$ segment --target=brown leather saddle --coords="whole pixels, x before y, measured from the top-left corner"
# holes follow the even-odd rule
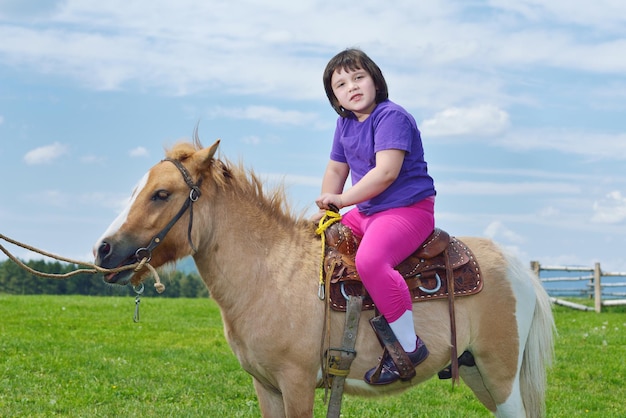
[[[437,228],[415,252],[395,268],[404,276],[411,293],[414,302],[450,297],[448,289],[453,288],[453,296],[465,296],[477,293],[482,290],[483,283],[478,262],[469,248],[461,241],[442,230]],[[355,263],[355,256],[360,240],[354,236],[350,228],[338,222],[325,229],[326,243],[324,266],[326,276],[330,275],[330,286],[329,295],[331,308],[338,311],[346,311],[347,299],[350,295],[363,296],[362,310],[370,310],[376,307],[366,291],[356,270]],[[453,282],[448,281],[447,272],[452,272]]]

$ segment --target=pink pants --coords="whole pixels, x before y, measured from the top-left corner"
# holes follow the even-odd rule
[[[417,249],[434,230],[434,197],[430,197],[408,207],[390,209],[368,216],[360,213],[356,207],[342,216],[342,223],[351,228],[357,237],[363,237],[356,254],[356,268],[364,285],[378,309],[388,322],[393,322],[408,310],[412,310],[412,301],[407,285],[401,274],[393,269]]]

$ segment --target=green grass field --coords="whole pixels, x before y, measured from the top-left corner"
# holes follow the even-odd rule
[[[259,417],[260,413],[250,378],[239,366],[224,338],[218,309],[211,299],[189,299],[143,298],[141,304],[141,322],[133,323],[134,297],[24,296],[0,296],[0,417],[37,417],[60,416],[87,417]],[[549,417],[626,417],[626,310],[622,307],[607,308],[602,314],[574,311],[561,307],[554,307],[559,333],[556,348],[556,362],[549,374],[547,409]],[[345,397],[342,412],[343,417],[483,417],[490,416],[464,384],[452,390],[450,382],[434,378],[400,396],[374,399]],[[326,410],[322,392],[318,391],[314,416],[324,418]]]

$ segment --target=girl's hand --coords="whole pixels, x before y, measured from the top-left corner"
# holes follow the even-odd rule
[[[316,199],[316,203],[319,208],[325,210],[341,209],[343,207],[342,196],[341,194],[324,193]],[[335,208],[331,208],[332,205]]]
[[[322,218],[326,214],[326,210],[322,209],[313,214],[309,219],[312,222],[317,224]]]

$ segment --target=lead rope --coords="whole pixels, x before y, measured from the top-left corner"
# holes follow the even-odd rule
[[[117,273],[122,271],[131,270],[137,272],[146,267],[151,273],[155,281],[154,285],[155,289],[158,293],[163,293],[165,289],[155,268],[149,264],[149,258],[145,257],[140,261],[136,263],[112,269],[103,268],[92,263],[87,263],[59,256],[39,249],[12,239],[0,233],[0,239],[17,246],[53,259],[73,264],[87,266],[87,269],[82,268],[66,273],[47,273],[38,271],[28,266],[16,257],[0,243],[0,249],[9,259],[25,270],[34,275],[45,278],[60,279],[66,279],[79,274],[98,274]],[[137,295],[136,301],[134,321],[138,323],[139,317],[139,298],[143,291],[143,284],[140,286],[134,286],[133,289]]]

